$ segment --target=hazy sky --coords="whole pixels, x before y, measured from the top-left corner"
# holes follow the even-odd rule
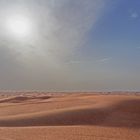
[[[54,90],[58,91],[67,90],[79,90],[83,91],[90,90],[140,90],[140,12],[140,0],[0,0],[0,89],[15,90]]]

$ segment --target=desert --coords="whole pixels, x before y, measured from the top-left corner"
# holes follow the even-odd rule
[[[0,0],[0,140],[140,140],[140,0]]]
[[[111,93],[107,94],[95,93],[22,93],[18,94],[1,94],[0,99],[0,140],[57,140],[108,140],[136,140],[140,139],[140,96],[136,94],[125,94],[120,93],[120,94]]]

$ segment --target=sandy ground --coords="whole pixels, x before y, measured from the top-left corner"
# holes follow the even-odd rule
[[[60,94],[62,93],[56,94],[27,94],[23,93],[20,95],[16,94],[8,95],[0,95],[0,140],[140,140],[140,96],[132,95],[104,95],[88,94],[84,93],[80,94]]]

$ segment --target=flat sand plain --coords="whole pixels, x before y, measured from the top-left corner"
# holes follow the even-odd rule
[[[109,95],[105,95],[93,93],[71,93],[67,94],[63,93],[33,93],[29,94],[25,93],[21,93],[19,94],[6,94],[0,95],[0,140],[140,140],[140,96],[132,94],[126,95],[113,95],[110,93]]]

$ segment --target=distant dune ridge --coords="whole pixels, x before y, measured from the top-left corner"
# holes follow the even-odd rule
[[[38,97],[34,96],[33,97],[31,96],[32,97],[24,96],[15,96],[17,97],[12,97],[4,99],[2,99],[1,98],[0,103],[18,103],[23,102],[27,100],[36,100],[34,99],[39,100],[43,99],[41,100],[46,99],[51,98],[48,96],[42,96]]]
[[[18,139],[26,139],[23,135],[29,132],[25,130],[31,130],[29,136],[33,134],[34,129],[43,130],[38,133],[36,138],[39,140],[48,138],[53,139],[57,138],[57,139],[70,139],[70,134],[73,129],[78,132],[72,136],[72,140],[79,138],[84,139],[97,139],[103,140],[108,138],[114,140],[119,139],[123,140],[127,139],[136,140],[140,139],[140,96],[133,95],[101,95],[89,93],[88,94],[84,93],[74,93],[66,94],[62,93],[56,94],[49,94],[45,93],[41,94],[23,94],[18,95],[0,96],[0,135],[2,135],[3,139],[6,140],[6,138],[11,140]],[[67,138],[61,136],[60,138],[59,137],[59,132],[57,128],[63,129],[63,133],[68,133]],[[123,135],[118,138],[114,135],[109,138],[110,135],[115,132],[116,134],[123,133],[119,131],[124,131]],[[40,136],[43,131],[48,131],[52,133],[45,133],[43,138]],[[24,130],[22,135],[20,131],[17,137],[15,131],[19,130]],[[84,128],[86,133],[82,134],[78,137],[77,133],[80,133],[84,131]],[[94,134],[98,129],[102,132],[99,134]],[[110,134],[103,132],[107,130],[110,131]],[[90,129],[90,135],[89,133],[86,129]],[[57,134],[52,134],[57,131]],[[128,138],[128,131],[130,136]]]

